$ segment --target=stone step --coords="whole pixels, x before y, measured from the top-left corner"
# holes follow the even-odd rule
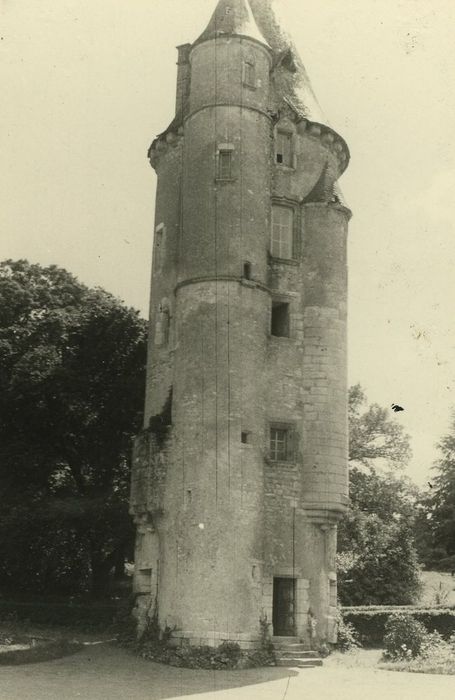
[[[287,659],[278,658],[276,661],[276,666],[283,667],[302,668],[306,668],[319,667],[323,665],[323,660],[319,658],[305,659],[295,659],[291,658]]]
[[[300,643],[300,638],[296,636],[272,636],[272,642],[274,643],[279,642]]]
[[[299,650],[291,650],[279,649],[274,651],[277,658],[288,658],[293,657],[291,658],[312,659],[316,659],[320,658],[319,654],[315,651]]]
[[[273,645],[275,649],[280,649],[301,650],[308,650],[308,648],[302,643],[294,643],[290,644],[280,643],[274,643]]]

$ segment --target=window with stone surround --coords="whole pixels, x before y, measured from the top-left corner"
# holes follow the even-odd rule
[[[218,143],[216,157],[216,181],[230,181],[234,179],[233,174],[233,159],[234,145],[230,143],[224,143],[219,145]]]
[[[271,255],[276,258],[287,259],[292,259],[294,256],[294,209],[290,206],[286,206],[279,204],[272,204],[272,211],[271,236]]]
[[[282,165],[289,167],[293,167],[293,151],[292,144],[293,138],[292,133],[285,131],[278,130],[276,134],[276,142],[275,144],[276,148],[275,153],[276,163]]]
[[[218,163],[218,179],[224,180],[231,179],[232,175],[232,152],[229,150],[220,150],[219,154]]]
[[[287,424],[275,423],[270,426],[270,460],[274,462],[291,462],[294,458],[293,442],[294,442],[293,428]]]

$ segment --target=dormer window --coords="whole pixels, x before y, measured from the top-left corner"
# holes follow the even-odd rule
[[[290,167],[292,167],[293,163],[292,150],[292,134],[288,132],[282,131],[278,131],[276,135],[276,163]]]
[[[255,62],[253,56],[246,58],[243,64],[243,84],[248,87],[252,88],[256,88],[256,75]]]

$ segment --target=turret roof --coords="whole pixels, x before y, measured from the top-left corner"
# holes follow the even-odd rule
[[[199,43],[203,41],[223,35],[239,35],[251,38],[263,44],[268,45],[266,40],[257,25],[250,6],[249,0],[219,0],[216,8],[205,30],[198,38],[195,43]]]

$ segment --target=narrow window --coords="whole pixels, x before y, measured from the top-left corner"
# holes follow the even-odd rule
[[[251,263],[247,261],[246,261],[243,266],[243,277],[248,280],[252,279],[251,278]]]
[[[292,450],[292,432],[289,428],[272,426],[270,429],[270,459],[273,461],[292,461],[293,457]]]
[[[244,61],[243,68],[243,82],[245,86],[252,87],[256,87],[256,76],[255,63],[253,58],[249,57]]]
[[[278,131],[276,138],[276,162],[280,164],[292,167],[292,134],[288,133],[289,132]]]
[[[241,434],[241,443],[244,444],[249,444],[250,442],[250,433],[247,431],[242,431]]]
[[[162,264],[164,256],[164,236],[165,228],[163,222],[157,226],[155,230],[154,243],[154,253],[155,263],[156,267],[160,268]]]
[[[166,308],[162,310],[162,331],[163,345],[167,345],[169,341],[170,318],[169,310]]]
[[[271,335],[279,337],[290,337],[290,324],[289,303],[283,302],[275,301],[272,302],[271,325]]]
[[[231,179],[232,175],[232,150],[220,150],[218,158],[218,179],[224,180]]]
[[[284,259],[292,259],[293,255],[293,219],[294,213],[292,208],[280,205],[273,205],[272,210],[271,250],[271,256]]]
[[[164,346],[168,344],[169,340],[170,316],[169,309],[166,307],[160,304],[158,311],[156,323],[155,336],[155,345]]]

